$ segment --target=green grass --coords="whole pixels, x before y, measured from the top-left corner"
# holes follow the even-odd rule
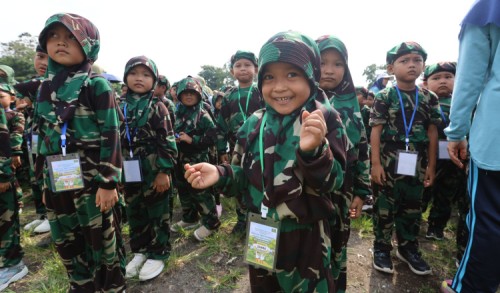
[[[362,214],[360,217],[351,221],[351,229],[357,231],[357,232],[361,238],[374,235],[373,234],[373,224],[372,219],[370,215]]]

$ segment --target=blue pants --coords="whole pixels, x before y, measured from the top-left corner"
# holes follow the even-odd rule
[[[495,293],[500,283],[500,171],[491,171],[479,169],[471,159],[468,183],[470,198],[470,209],[467,219],[467,224],[470,232],[466,250],[452,284],[452,288],[457,292],[472,293]]]

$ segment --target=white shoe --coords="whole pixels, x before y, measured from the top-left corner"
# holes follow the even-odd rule
[[[44,219],[41,224],[36,227],[33,231],[36,233],[40,234],[50,232],[50,226],[49,221],[48,219]]]
[[[208,229],[203,225],[202,224],[199,228],[194,231],[194,237],[199,241],[203,241],[209,236],[213,234],[214,230],[210,230]]]
[[[181,229],[186,230],[192,229],[196,227],[199,223],[200,222],[189,223],[182,220],[181,220],[176,223],[172,225],[171,224],[170,230],[173,232],[179,232]]]
[[[162,271],[165,265],[163,260],[158,260],[148,259],[144,264],[139,274],[139,279],[140,281],[144,281],[152,279],[158,276]]]
[[[136,276],[137,276],[139,269],[146,260],[146,256],[142,254],[138,253],[135,253],[135,255],[133,259],[127,264],[126,269],[126,278],[132,278]]]
[[[220,218],[222,213],[223,207],[222,209],[222,205],[216,205],[216,210],[218,218]]]
[[[35,228],[36,227],[41,224],[44,220],[42,219],[37,219],[29,223],[24,226],[24,230],[28,231]]]
[[[0,291],[3,291],[11,283],[19,280],[28,274],[28,269],[25,264],[21,260],[17,265],[3,269],[2,270],[0,276]]]

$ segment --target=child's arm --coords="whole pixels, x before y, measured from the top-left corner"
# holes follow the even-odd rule
[[[228,127],[231,114],[230,109],[230,104],[226,96],[222,98],[220,113],[217,118],[216,124],[217,130],[217,140],[216,145],[220,163],[229,163],[229,156],[227,153],[227,148],[228,138],[227,140],[229,125]],[[230,95],[230,93],[227,94]]]
[[[353,191],[354,197],[352,201],[350,208],[349,206],[351,218],[356,218],[360,216],[363,204],[367,196],[371,193],[370,188],[370,170],[369,149],[366,131],[362,121],[360,121],[361,128],[360,135],[361,133],[360,141],[358,145],[358,159],[356,164],[354,167],[354,182]]]
[[[156,131],[157,155],[156,164],[159,170],[152,187],[158,192],[164,192],[170,188],[170,179],[169,175],[173,169],[177,158],[177,146],[175,141],[174,134],[168,110],[164,104],[161,101],[156,104],[152,119],[152,126],[156,126],[155,133]]]
[[[205,111],[198,124],[196,133],[191,136],[184,133],[180,133],[181,137],[180,138],[181,141],[184,141],[197,147],[200,149],[204,149],[208,148],[212,146],[216,143],[217,130],[213,121],[209,114]]]
[[[12,156],[12,164],[11,162],[13,168],[17,168],[21,166],[21,161],[20,157],[22,154],[22,146],[25,123],[24,115],[20,112],[16,112],[15,116],[12,118],[10,128],[10,140]]]
[[[10,188],[10,181],[12,176],[11,161],[11,150],[9,136],[9,132],[6,118],[5,113],[3,107],[0,107],[0,141],[4,142],[0,144],[0,193],[5,191]]]
[[[386,175],[380,161],[380,139],[383,127],[384,125],[380,124],[372,126],[371,139],[371,155],[372,169],[371,173],[372,177],[372,181],[379,185],[385,185],[386,179]]]
[[[430,124],[427,131],[427,135],[429,140],[428,153],[428,165],[426,169],[424,181],[424,187],[429,187],[434,183],[436,166],[436,162],[438,146],[438,135],[437,126],[433,124]]]

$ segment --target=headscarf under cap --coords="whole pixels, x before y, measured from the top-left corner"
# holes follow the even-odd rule
[[[274,62],[284,62],[292,64],[303,70],[311,88],[311,94],[316,90],[321,76],[320,61],[320,53],[317,45],[312,39],[298,32],[292,31],[288,31],[286,32],[280,32],[269,39],[261,48],[259,55],[258,89],[262,92],[262,75],[267,64]]]
[[[237,61],[241,59],[246,59],[250,61],[256,66],[258,66],[258,62],[256,56],[255,58],[255,54],[249,51],[239,50],[233,55],[232,56],[230,62],[231,63],[230,65],[231,69]]]
[[[203,95],[202,88],[198,81],[194,77],[189,76],[178,82],[177,87],[177,98],[181,103],[178,105],[176,113],[175,130],[176,133],[182,132],[189,133],[195,130],[202,116],[202,111],[203,107],[202,96]],[[193,106],[187,106],[182,103],[182,100],[181,93],[187,90],[191,90],[196,92],[198,96],[198,103]]]
[[[411,41],[408,42],[403,42],[394,47],[387,52],[386,59],[387,64],[392,64],[395,60],[404,55],[409,54],[417,54],[422,56],[424,61],[425,62],[427,58],[427,53],[418,43]]]
[[[425,81],[432,75],[439,72],[449,72],[455,75],[456,71],[456,62],[441,62],[434,64],[430,65],[425,68],[423,80]]]
[[[126,64],[124,73],[124,77],[123,79],[126,84],[127,82],[127,76],[131,69],[138,65],[143,65],[147,67],[151,72],[153,76],[154,82],[151,91],[153,91],[158,81],[158,70],[156,65],[154,61],[151,59],[145,56],[138,56],[130,59]],[[130,86],[129,89],[130,91]]]

